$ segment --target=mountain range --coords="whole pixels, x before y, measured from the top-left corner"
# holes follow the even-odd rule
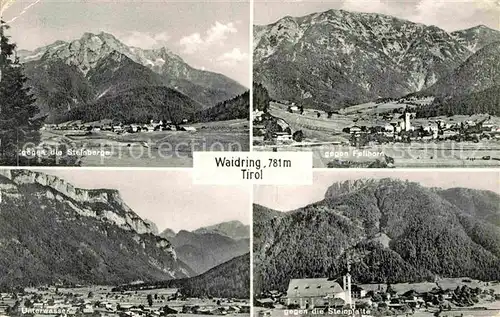
[[[38,172],[23,170],[0,170],[0,288],[61,283],[68,285],[83,284],[94,284],[109,285],[133,282],[137,280],[152,281],[182,278],[196,275],[192,269],[177,257],[175,250],[169,241],[154,234],[154,227],[135,213],[123,200],[116,190],[104,189],[80,189],[57,177]]]
[[[183,262],[188,263],[193,270],[198,273],[202,273],[238,256],[242,255],[249,252],[250,244],[249,234],[250,230],[248,225],[244,225],[238,221],[232,221],[201,228],[191,232],[186,230],[182,230],[176,233],[170,229],[166,229],[159,235],[171,241],[174,247],[177,255]]]
[[[287,16],[269,25],[254,26],[254,81],[260,83],[266,88],[273,99],[299,102],[305,106],[328,110],[333,110],[382,98],[398,98],[409,94],[428,89],[440,80],[459,75],[453,80],[461,82],[469,77],[468,66],[461,66],[466,62],[470,65],[489,64],[492,49],[487,47],[500,41],[500,31],[481,26],[449,33],[435,26],[429,26],[381,14],[350,12],[342,10],[330,10],[299,17]],[[488,81],[486,73],[478,81]],[[460,66],[464,71],[457,71]]]
[[[81,119],[89,120],[108,118],[116,112],[119,120],[131,121],[153,116],[164,116],[176,121],[180,117],[190,117],[197,111],[208,108],[244,93],[247,89],[235,81],[223,75],[193,68],[175,54],[165,48],[148,50],[125,45],[111,34],[102,32],[98,34],[86,33],[79,39],[70,42],[60,41],[32,51],[19,51],[18,55],[34,92],[43,115],[47,114],[49,120],[57,122],[68,119],[74,119],[86,112],[101,112]],[[133,113],[132,105],[138,106],[139,115]],[[121,97],[126,94],[126,98]]]
[[[417,183],[388,178],[384,179],[364,179],[333,183],[326,192],[323,200],[289,212],[281,212],[254,204],[254,289],[256,293],[276,289],[284,292],[291,278],[338,277],[346,272],[347,262],[351,262],[351,273],[356,283],[387,283],[432,281],[437,277],[468,277],[487,281],[500,280],[500,195],[495,192],[464,188],[441,189],[425,187]]]

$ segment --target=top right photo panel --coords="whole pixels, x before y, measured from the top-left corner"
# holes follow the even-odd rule
[[[391,168],[500,167],[500,5],[497,0],[474,0],[452,1],[436,0],[310,1],[258,1],[254,2],[253,50],[253,150],[258,151],[312,151],[315,168]]]

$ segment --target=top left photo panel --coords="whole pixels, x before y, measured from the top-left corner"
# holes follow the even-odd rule
[[[0,0],[1,38],[0,71],[0,166],[98,166],[121,167],[192,167],[194,151],[249,151],[250,23],[250,1],[238,1],[96,0]]]

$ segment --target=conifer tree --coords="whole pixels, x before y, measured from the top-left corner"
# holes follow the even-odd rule
[[[27,79],[23,74],[21,65],[15,54],[16,45],[10,42],[9,38],[5,33],[8,27],[3,20],[0,23],[0,165],[23,165],[27,163],[25,157],[21,157],[19,152],[27,143],[38,144],[40,140],[40,135],[39,130],[42,123],[41,119],[34,119],[39,110],[35,103],[35,99],[26,86]]]

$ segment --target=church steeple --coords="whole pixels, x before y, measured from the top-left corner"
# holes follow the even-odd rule
[[[352,298],[352,287],[351,283],[352,283],[350,271],[351,271],[351,261],[350,256],[348,256],[347,261],[347,269],[346,273],[343,277],[343,289],[345,293],[345,298],[346,304],[348,304],[351,308],[353,307]]]

